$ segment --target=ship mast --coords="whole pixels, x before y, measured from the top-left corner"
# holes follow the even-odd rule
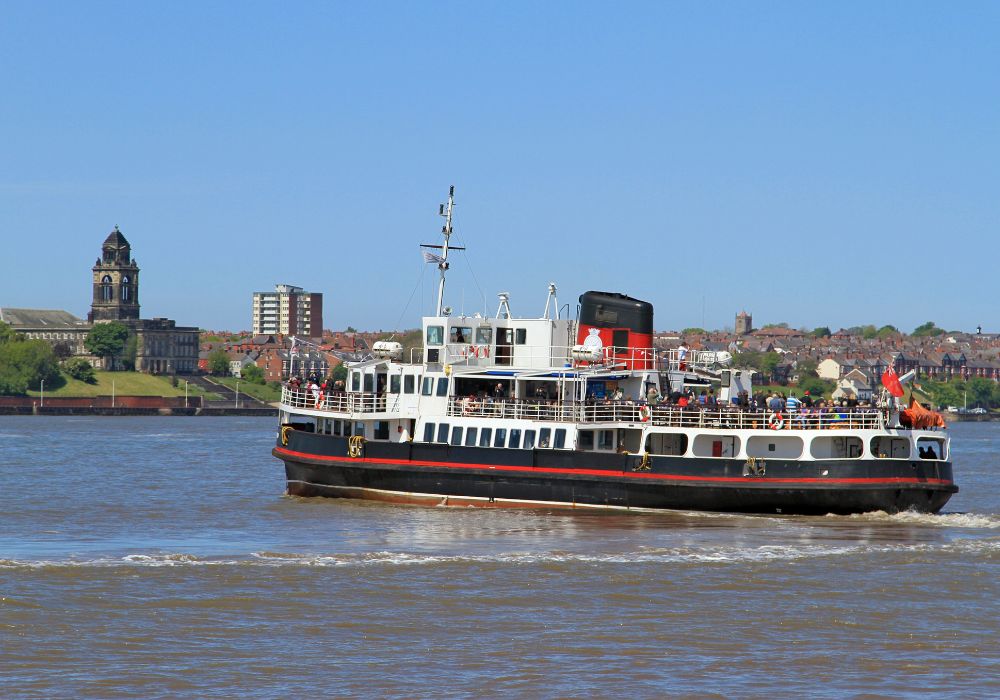
[[[451,310],[443,306],[446,273],[450,266],[448,262],[448,255],[451,250],[465,250],[465,247],[450,246],[450,237],[452,233],[452,217],[454,202],[454,185],[449,188],[448,203],[439,205],[439,215],[447,219],[442,228],[442,233],[444,237],[444,245],[422,244],[422,248],[440,249],[441,254],[434,254],[424,251],[424,257],[427,262],[436,262],[440,273],[440,278],[436,310],[436,316],[449,315]]]

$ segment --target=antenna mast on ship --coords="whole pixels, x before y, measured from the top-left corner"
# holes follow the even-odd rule
[[[454,202],[454,184],[449,189],[448,203],[439,205],[439,215],[445,218],[446,222],[442,228],[444,239],[444,245],[436,245],[424,244],[420,247],[426,248],[441,249],[441,255],[430,253],[425,251],[424,256],[428,262],[436,262],[440,273],[440,278],[436,311],[436,316],[446,315],[443,303],[446,273],[450,266],[448,262],[448,255],[450,250],[465,250],[465,247],[451,247],[449,243],[452,232],[452,217]]]

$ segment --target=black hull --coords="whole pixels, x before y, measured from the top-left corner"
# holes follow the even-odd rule
[[[952,482],[950,463],[937,461],[861,460],[832,460],[813,462],[769,460],[763,464],[747,465],[745,460],[702,460],[674,457],[654,457],[645,469],[640,456],[568,451],[473,448],[404,443],[366,443],[361,457],[349,457],[347,439],[293,431],[287,446],[276,446],[274,455],[285,462],[288,491],[290,495],[360,498],[403,503],[495,507],[586,507],[636,509],[664,509],[816,515],[884,511],[892,513],[908,510],[933,513],[939,511],[958,489]]]

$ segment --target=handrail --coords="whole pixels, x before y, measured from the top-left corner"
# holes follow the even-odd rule
[[[735,407],[678,406],[662,404],[652,405],[630,401],[611,401],[600,403],[547,402],[534,400],[448,397],[447,416],[457,416],[553,422],[572,422],[584,424],[607,423],[646,423],[658,427],[795,430],[883,429],[887,423],[885,411],[876,409],[803,408],[797,411],[785,411],[781,419],[769,410],[746,410]],[[387,405],[386,395],[363,392],[334,392],[328,394],[285,386],[282,390],[281,404],[290,407],[351,414],[368,413],[399,413],[399,400],[392,408]]]

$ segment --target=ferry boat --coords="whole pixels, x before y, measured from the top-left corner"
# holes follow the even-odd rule
[[[751,371],[731,368],[724,353],[654,349],[652,304],[618,293],[591,291],[582,294],[574,319],[563,315],[552,283],[542,316],[516,319],[510,311],[509,295],[501,293],[495,317],[455,315],[444,304],[454,201],[454,186],[444,206],[443,245],[423,246],[440,271],[436,313],[422,320],[422,345],[405,358],[399,342],[375,342],[370,357],[350,365],[342,392],[287,386],[282,391],[279,428],[272,454],[284,462],[289,495],[370,499],[398,503],[452,506],[703,510],[747,513],[844,514],[877,511],[938,512],[958,489],[953,480],[949,436],[942,423],[908,421],[902,404],[883,390],[877,407],[786,412],[752,411],[736,405],[741,392],[751,391]],[[718,406],[680,406],[656,400],[673,392],[713,388]]]

